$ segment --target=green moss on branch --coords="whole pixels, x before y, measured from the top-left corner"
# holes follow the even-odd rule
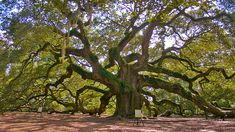
[[[98,57],[93,53],[92,52],[89,56],[89,57],[91,60],[92,61],[97,62],[98,61]]]
[[[89,72],[85,70],[79,66],[75,64],[72,64],[68,67],[70,67],[77,73],[81,75],[83,79],[92,79],[92,73]]]

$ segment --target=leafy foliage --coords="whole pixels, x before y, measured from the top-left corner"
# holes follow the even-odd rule
[[[234,3],[230,1],[219,1],[214,2],[210,0],[202,1],[174,0],[126,1],[114,1],[90,0],[76,1],[71,0],[17,1],[4,1],[0,2],[1,28],[2,32],[0,44],[0,97],[1,111],[16,110],[31,110],[43,105],[48,112],[52,108],[56,111],[79,112],[93,114],[110,113],[126,117],[132,117],[135,109],[142,109],[146,112],[162,113],[166,110],[172,108],[176,114],[185,114],[183,109],[190,109],[193,114],[200,113],[200,109],[222,117],[227,116],[220,108],[230,107],[235,100],[234,83],[235,70],[234,63]],[[218,102],[215,106],[207,102]],[[224,7],[232,7],[227,9]]]

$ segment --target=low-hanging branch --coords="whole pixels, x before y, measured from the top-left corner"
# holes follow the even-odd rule
[[[113,90],[113,93],[115,93],[119,90],[117,88],[121,85],[119,84],[121,81],[120,79],[111,73],[106,70],[106,69],[101,66],[96,67],[97,69],[97,71],[95,72],[89,72],[85,70],[79,66],[75,64],[72,64],[68,67],[70,67],[84,79],[87,79],[94,80],[103,84],[107,86],[108,88]]]
[[[142,97],[146,107],[148,110],[150,114],[151,114],[152,110],[154,113],[153,117],[154,116],[155,118],[158,114],[158,109],[157,111],[156,107],[152,106],[149,100],[147,99],[143,96]],[[150,116],[151,116],[151,115],[150,115]]]
[[[104,94],[100,99],[101,102],[100,105],[98,114],[100,115],[101,114],[106,110],[106,107],[109,103],[110,98],[113,97],[114,94],[110,91],[108,91],[105,93]]]
[[[41,47],[39,49],[35,51],[30,53],[28,57],[21,62],[22,64],[20,71],[17,75],[16,77],[15,77],[11,80],[10,81],[8,85],[11,86],[11,82],[12,83],[21,77],[21,76],[24,72],[25,68],[31,63],[33,63],[29,60],[32,60],[33,57],[36,57],[39,53],[44,51],[50,44],[51,43],[45,42],[43,46],[39,46]]]
[[[108,104],[110,99],[113,95],[114,94],[110,91],[106,91],[101,89],[97,87],[91,86],[85,86],[77,90],[76,95],[76,99],[77,101],[80,95],[81,94],[86,90],[90,90],[98,92],[103,94],[103,96],[101,96],[100,100],[101,102],[98,110],[87,110],[84,108],[82,109],[83,113],[95,114],[98,113],[99,115],[103,113],[106,109],[106,107]]]
[[[52,89],[49,89],[50,93],[49,96],[51,96],[53,100],[57,102],[57,103],[67,107],[74,107],[74,103],[70,103],[66,102],[63,101],[58,99],[57,96],[55,96]]]
[[[48,90],[50,90],[50,87],[57,87],[58,85],[63,83],[65,79],[70,78],[72,75],[73,71],[71,67],[67,67],[67,73],[63,75],[54,83],[50,83],[46,84],[45,89],[45,94],[48,95]]]
[[[164,99],[163,99],[159,101],[157,101],[157,99],[156,95],[155,95],[149,91],[143,90],[142,89],[141,93],[147,96],[148,96],[152,97],[152,101],[155,105],[159,106],[160,105],[166,104],[170,105],[174,107],[177,107],[179,110],[179,114],[182,115],[182,109],[180,105],[181,104],[178,104],[170,100]]]
[[[232,111],[224,111],[217,107],[209,103],[200,96],[201,95],[194,94],[190,92],[185,89],[179,84],[175,83],[171,83],[157,78],[154,78],[147,76],[142,75],[141,77],[144,85],[142,86],[149,86],[156,89],[162,89],[167,91],[168,92],[176,94],[188,100],[193,102],[195,104],[201,109],[211,113],[218,116],[223,117],[230,114],[234,114],[234,112]]]
[[[193,89],[193,81],[189,79],[191,78],[187,77],[189,76],[183,75],[181,73],[177,72],[167,69],[160,67],[155,67],[151,65],[148,65],[147,71],[155,73],[162,73],[175,78],[178,78],[187,82],[188,84],[188,89],[195,94],[199,94],[198,92]]]
[[[181,109],[182,109],[180,105],[181,104],[178,104],[170,100],[164,99],[163,99],[159,101],[157,101],[157,99],[156,95],[155,95],[152,93],[148,91],[142,90],[142,93],[145,95],[152,97],[153,102],[155,105],[159,105],[168,104],[175,107],[178,107],[181,113]]]
[[[90,113],[103,113],[111,98],[115,96],[116,106],[115,115],[119,115],[123,117],[133,117],[136,109],[141,109],[143,104],[142,96],[151,96],[156,105],[167,103],[174,105],[173,102],[165,100],[159,101],[155,96],[151,94],[151,89],[146,89],[146,92],[141,91],[145,86],[155,89],[162,89],[170,93],[176,94],[186,99],[191,101],[201,109],[222,117],[226,116],[231,111],[224,111],[212,105],[200,96],[200,93],[193,89],[196,83],[208,82],[213,73],[215,72],[226,79],[230,79],[234,78],[235,74],[233,70],[226,70],[226,68],[217,68],[218,64],[212,65],[215,67],[197,66],[196,61],[191,60],[190,50],[197,51],[196,55],[202,55],[220,49],[218,52],[227,52],[228,48],[224,45],[217,45],[207,50],[205,45],[199,46],[196,44],[202,44],[201,41],[212,44],[217,44],[218,39],[205,39],[205,34],[211,37],[216,36],[225,38],[228,43],[232,42],[230,29],[233,25],[234,19],[228,13],[222,12],[220,3],[216,4],[208,4],[208,1],[201,1],[201,4],[185,1],[176,1],[172,0],[165,3],[162,1],[150,2],[152,1],[117,1],[119,2],[111,1],[100,2],[88,0],[54,0],[46,2],[39,1],[31,2],[29,6],[27,2],[22,2],[23,7],[16,16],[12,17],[12,22],[4,18],[5,22],[4,28],[9,25],[9,34],[11,39],[8,39],[8,27],[3,37],[14,43],[9,49],[9,54],[15,55],[19,55],[19,59],[16,59],[4,61],[3,77],[9,72],[7,79],[2,78],[9,87],[2,86],[5,91],[9,90],[14,93],[23,92],[13,97],[19,99],[34,95],[23,90],[26,86],[30,93],[36,92],[28,87],[40,87],[45,85],[45,92],[40,94],[46,98],[49,96],[58,103],[67,106],[72,106],[74,112],[79,110]],[[82,102],[79,97],[86,90],[91,90],[100,93],[100,104],[99,109],[88,110],[83,107]],[[66,78],[71,83],[82,78],[85,85],[91,81],[98,82],[107,87],[107,90],[97,87],[87,86],[77,89],[66,87],[67,83]],[[59,93],[75,99],[75,100],[64,101],[59,97]],[[22,31],[17,28],[26,29],[25,27],[32,27],[27,35],[21,35]],[[32,76],[38,76],[43,74],[43,78],[38,79],[34,82],[28,82]],[[41,46],[26,56],[25,52],[34,47],[33,45],[39,45]],[[173,37],[174,46],[168,47],[167,41]],[[145,99],[146,106],[151,109],[152,102]],[[52,73],[58,75],[56,71],[59,71],[59,77],[52,77],[52,82],[50,78]],[[60,58],[67,59],[65,63],[60,65]],[[65,41],[62,45],[58,42],[63,36]],[[26,11],[32,12],[26,16],[20,14]],[[24,76],[24,71],[27,78],[23,78],[24,82],[20,82]],[[35,61],[39,62],[37,66],[33,65]],[[213,59],[214,56],[205,56],[211,58],[206,59]],[[12,102],[11,96],[8,101],[3,102]],[[39,39],[47,40],[48,42],[43,42]],[[6,9],[5,14],[11,11]],[[200,53],[201,48],[206,49]],[[66,68],[66,73],[61,73]],[[9,93],[3,96],[4,97],[12,93],[4,92]],[[176,64],[183,64],[175,67]],[[171,63],[172,60],[177,63]],[[16,6],[13,2],[12,6]],[[230,62],[226,62],[225,66]],[[29,20],[26,18],[33,18]],[[33,71],[40,71],[40,73]]]

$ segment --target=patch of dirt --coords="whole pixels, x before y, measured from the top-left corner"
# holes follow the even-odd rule
[[[208,131],[212,132],[231,131],[235,131],[235,119],[225,119],[225,121],[220,120],[216,119],[211,119],[207,120],[203,118],[169,118],[159,117],[151,119],[143,119],[144,125],[140,124],[138,126],[134,120],[119,120],[105,116],[99,117],[92,116],[80,114],[71,115],[65,114],[53,114],[26,112],[8,112],[0,116],[0,132],[14,132],[29,131],[58,132],[62,131],[67,132],[79,132],[77,131],[86,132],[110,132],[108,131],[125,132],[175,132],[180,131],[193,132],[198,131],[203,132]]]

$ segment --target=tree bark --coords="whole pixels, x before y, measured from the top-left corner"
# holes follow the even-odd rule
[[[124,117],[127,118],[133,118],[135,114],[135,109],[141,109],[143,103],[141,95],[137,92],[128,92],[124,93],[121,93],[117,95],[116,96],[116,110],[115,115],[118,116]]]
[[[118,94],[116,96],[116,110],[115,115],[116,115],[127,118],[133,118],[135,113],[135,109],[141,109],[143,102],[142,95],[141,97],[139,83],[137,78],[137,74],[132,68],[127,65],[126,66],[120,69],[120,71],[119,75],[123,82],[121,83],[124,83],[120,85],[120,89]]]

